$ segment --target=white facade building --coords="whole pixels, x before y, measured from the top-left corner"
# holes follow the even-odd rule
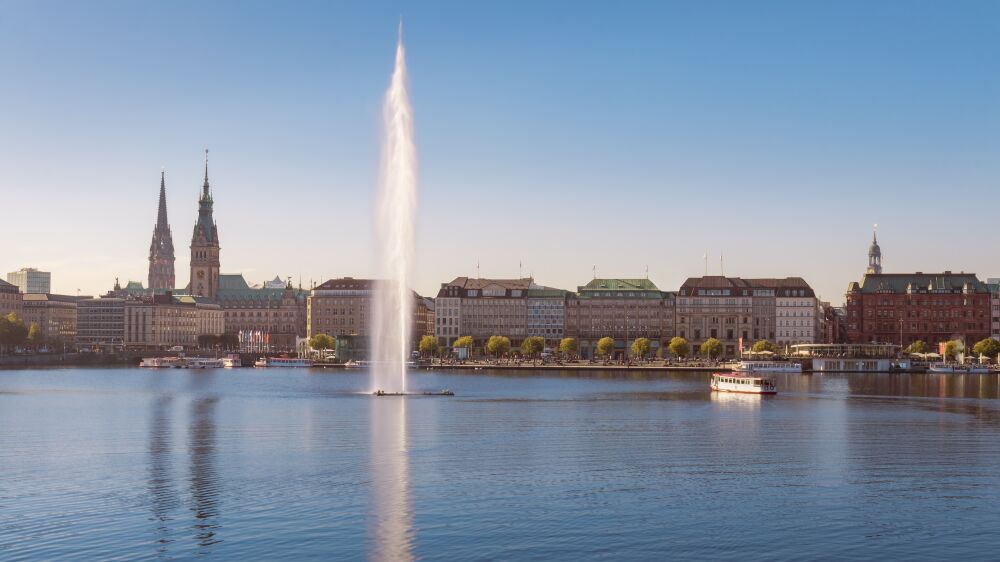
[[[811,290],[805,289],[778,289],[777,294],[792,293],[792,296],[777,296],[775,300],[776,328],[775,341],[780,346],[804,343],[816,343],[818,325],[817,321],[818,301],[814,296],[805,296],[813,294]]]

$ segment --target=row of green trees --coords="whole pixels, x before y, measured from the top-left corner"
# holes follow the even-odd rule
[[[986,338],[977,342],[972,348],[972,354],[977,356],[981,355],[995,359],[1000,352],[1000,342],[993,338]],[[945,343],[944,355],[946,359],[954,359],[961,353],[965,351],[965,344],[960,340],[951,340]],[[931,348],[927,343],[921,340],[916,340],[904,349],[904,352],[910,354],[921,354],[928,353]]]
[[[503,356],[509,353],[511,349],[511,340],[505,336],[491,336],[487,341],[485,348],[486,353],[498,357]],[[520,353],[525,356],[534,357],[540,354],[545,349],[545,341],[543,337],[534,336],[523,339],[520,348]],[[419,350],[422,355],[435,355],[441,351],[440,346],[436,338],[430,335],[424,335],[419,344]],[[474,341],[471,336],[462,336],[453,343],[452,347],[457,349],[462,348],[469,349],[473,347]],[[575,348],[575,341],[571,344],[567,344],[567,340],[563,340],[561,348]]]
[[[508,354],[511,349],[510,339],[505,336],[492,336],[486,341],[485,352],[490,355],[498,357]],[[520,350],[522,355],[533,357],[539,354],[544,348],[544,339],[538,336],[526,338],[522,343]],[[631,356],[637,358],[644,358],[650,355],[652,347],[652,340],[641,336],[631,343]],[[669,343],[667,350],[676,357],[683,358],[691,355],[691,346],[685,338],[675,337]],[[710,338],[700,345],[699,351],[704,357],[715,358],[722,354],[723,346],[717,338]],[[429,335],[424,335],[419,344],[419,352],[425,356],[438,354],[441,349],[436,337]],[[595,351],[599,357],[610,357],[614,352],[616,341],[608,336],[598,340]],[[560,341],[559,352],[568,355],[575,355],[578,351],[578,341],[574,338],[564,338]],[[755,343],[752,349],[756,352],[778,352],[777,346],[769,341],[762,340]],[[474,341],[471,336],[462,336],[453,343],[452,348],[473,348]]]

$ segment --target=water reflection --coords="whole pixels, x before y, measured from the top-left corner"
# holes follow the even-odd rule
[[[190,473],[189,483],[192,502],[191,508],[195,519],[193,527],[198,546],[202,553],[207,553],[210,546],[221,542],[218,533],[220,526],[217,520],[219,514],[218,501],[220,482],[215,463],[216,452],[215,448],[216,434],[215,419],[218,397],[197,398],[191,405],[189,437]]]
[[[722,392],[710,392],[711,400],[715,405],[729,409],[749,411],[758,410],[761,406],[762,401],[771,399],[771,397],[757,394]]]
[[[172,395],[159,396],[153,403],[150,425],[148,451],[149,455],[148,488],[151,504],[152,520],[154,524],[154,535],[157,557],[164,557],[167,553],[167,545],[171,542],[169,522],[172,518],[171,514],[179,504],[171,474],[172,454],[172,438],[170,412],[173,401]]]
[[[406,398],[389,398],[371,399],[370,409],[371,447],[371,464],[369,471],[371,477],[369,527],[370,545],[369,560],[386,561],[414,560],[412,545],[413,539],[413,517],[410,493],[409,470],[406,429]]]

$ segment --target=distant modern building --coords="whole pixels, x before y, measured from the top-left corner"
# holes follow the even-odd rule
[[[565,308],[568,291],[545,287],[545,288],[528,289],[527,308],[527,336],[532,337],[544,337],[547,346],[553,349],[557,348],[565,333]]]
[[[651,340],[651,353],[655,355],[675,336],[676,293],[660,291],[650,279],[593,279],[585,285],[578,287],[576,293],[568,293],[565,308],[565,336],[578,339],[579,354],[585,358],[595,358],[597,342],[606,336],[615,340],[615,357],[623,357],[631,355],[631,343],[642,336]]]
[[[971,273],[956,273],[946,271],[942,273],[865,274],[860,283],[852,281],[847,290],[847,343],[883,343],[896,344],[904,347],[920,339],[934,347],[940,342],[959,339],[970,345],[991,335],[992,301],[988,286]]]
[[[38,270],[34,268],[24,268],[7,274],[7,281],[17,286],[22,293],[51,293],[51,273]]]
[[[175,258],[171,232],[168,220],[165,189],[165,172],[161,171],[161,179],[157,219],[152,238],[149,255],[148,287],[154,292],[158,290],[164,291],[168,290],[172,291],[175,287]]]
[[[125,344],[125,307],[126,299],[119,297],[101,297],[81,300],[77,302],[77,325],[76,344],[78,349],[86,349],[94,351],[113,351],[123,349]]]
[[[32,293],[23,295],[23,318],[26,324],[36,323],[39,327],[43,340],[50,346],[74,345],[77,331],[77,307],[78,297],[66,295]]]
[[[22,294],[17,285],[0,280],[0,315],[5,316],[13,312],[19,317],[22,316]]]

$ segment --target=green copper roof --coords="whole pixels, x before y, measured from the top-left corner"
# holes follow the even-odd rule
[[[286,288],[254,288],[249,286],[242,274],[219,274],[219,288],[217,292],[217,300],[221,302],[238,300],[249,301],[280,301],[284,296]],[[292,289],[291,291],[294,297],[299,300],[304,299],[308,292],[300,289]]]
[[[627,291],[648,290],[657,291],[658,289],[655,284],[648,279],[594,279],[584,286],[579,287],[579,291]]]
[[[586,285],[578,287],[576,298],[588,299],[593,298],[629,298],[660,299],[667,295],[661,291],[648,279],[594,279]]]

